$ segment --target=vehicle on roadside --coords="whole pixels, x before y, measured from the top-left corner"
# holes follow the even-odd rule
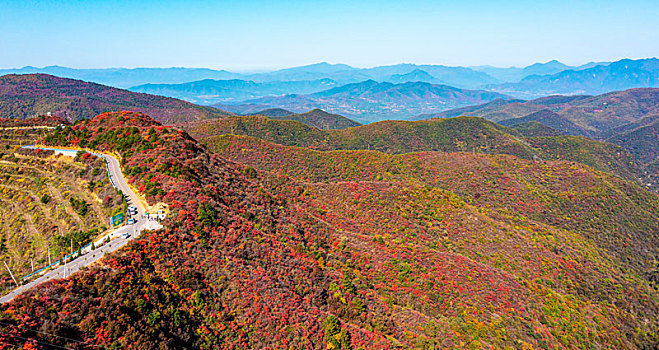
[[[127,224],[130,225],[134,224],[136,223],[136,219],[132,218],[130,218],[129,220],[128,218]]]
[[[130,233],[128,232],[123,232],[121,235],[122,238],[126,239],[130,237]]]

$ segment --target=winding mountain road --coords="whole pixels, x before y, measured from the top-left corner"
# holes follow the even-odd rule
[[[82,250],[82,256],[72,261],[68,261],[63,265],[61,264],[56,268],[44,274],[38,278],[13,290],[0,298],[0,303],[5,303],[35,286],[47,281],[58,278],[64,278],[78,271],[83,267],[91,265],[106,255],[117,250],[127,244],[129,240],[133,239],[137,236],[145,229],[158,229],[162,227],[157,221],[149,220],[147,216],[142,215],[145,211],[145,209],[136,193],[132,191],[121,172],[119,161],[114,157],[110,155],[92,152],[93,155],[103,158],[106,162],[108,175],[114,187],[120,189],[126,197],[128,204],[136,207],[138,212],[136,224],[122,226],[97,239],[95,242],[100,242],[94,251],[89,246]],[[62,149],[33,146],[25,146],[24,148],[34,149],[51,150],[66,156],[75,156],[77,150]],[[108,237],[111,242],[101,245],[99,244],[104,242]],[[131,235],[127,238],[122,237],[125,232]]]

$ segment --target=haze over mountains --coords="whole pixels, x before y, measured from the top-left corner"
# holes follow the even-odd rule
[[[25,67],[20,69],[0,70],[0,74],[11,73],[22,74],[39,72],[126,88],[134,91],[176,98],[199,104],[214,105],[238,113],[253,113],[262,109],[282,108],[301,113],[312,109],[319,108],[365,122],[387,119],[407,119],[413,115],[441,112],[445,110],[487,102],[497,98],[536,98],[553,94],[572,95],[592,95],[638,87],[659,87],[659,60],[654,58],[635,60],[626,59],[615,62],[594,62],[579,66],[568,66],[557,61],[538,63],[525,67],[498,68],[489,66],[467,67],[452,67],[437,65],[402,64],[369,68],[357,68],[342,64],[321,63],[261,73],[234,73],[223,70],[188,68],[74,69],[55,66],[41,68]],[[364,91],[373,88],[374,83],[379,83],[374,93]]]
[[[337,82],[328,78],[314,80],[290,81],[259,82],[236,79],[226,80],[216,80],[208,79],[186,83],[176,84],[149,84],[141,85],[130,88],[131,91],[167,96],[186,100],[190,102],[202,104],[212,104],[238,102],[271,95],[281,95],[293,93],[305,94],[318,92],[338,86]]]
[[[536,63],[523,68],[515,67],[504,68],[489,66],[475,66],[470,68],[477,71],[483,72],[501,81],[515,83],[529,76],[536,75],[550,75],[559,73],[563,71],[570,70],[577,71],[594,67],[600,65],[606,66],[611,62],[592,62],[579,66],[568,66],[556,60],[553,60],[545,63]]]
[[[369,68],[357,68],[342,64],[330,64],[326,62],[262,73],[240,73],[202,68],[133,68],[78,69],[56,66],[38,68],[29,66],[15,69],[0,69],[0,75],[9,74],[27,74],[42,73],[83,80],[119,87],[127,88],[147,84],[179,84],[208,79],[217,80],[230,80],[234,79],[258,82],[308,81],[330,79],[340,85],[372,79],[377,81],[398,83],[412,81],[421,81],[472,89],[481,88],[489,84],[515,83],[534,75],[550,75],[568,71],[578,72],[599,66],[606,67],[611,62],[593,62],[580,66],[568,66],[555,60],[544,63],[537,63],[521,68],[515,67],[503,68],[488,66],[456,67],[433,65],[402,64]],[[636,62],[647,67],[631,67],[635,69],[656,70],[648,65],[656,64],[656,58],[641,60],[622,60],[614,63],[625,65]]]
[[[424,71],[437,82],[465,88],[474,88],[479,86],[502,82],[486,74],[464,67],[452,67],[437,65],[425,65],[403,64],[370,68],[357,68],[342,64],[331,64],[323,62],[310,65],[290,68],[269,72],[250,74],[234,73],[223,70],[215,70],[200,68],[138,68],[132,69],[118,68],[96,69],[77,69],[55,66],[39,68],[33,67],[0,70],[0,74],[29,74],[40,73],[51,74],[63,77],[86,80],[113,86],[126,88],[150,83],[157,84],[163,84],[184,83],[206,79],[223,80],[235,79],[258,82],[301,81],[309,81],[325,79],[331,79],[340,85],[364,81],[370,79],[381,81],[390,81],[400,82],[400,76],[418,70]]]
[[[528,76],[516,83],[509,83],[490,86],[492,90],[523,98],[545,96],[555,94],[573,95],[578,94],[600,94],[613,91],[639,87],[659,87],[659,60],[655,58],[634,60],[625,59],[606,65],[600,65],[590,68],[579,70],[566,70],[550,75],[534,75]]]
[[[234,106],[225,104],[215,105],[216,107],[240,114],[250,114],[267,107],[275,107],[300,112],[318,108],[350,117],[359,121],[368,122],[389,119],[403,119],[407,116],[432,111],[443,110],[490,101],[499,98],[507,98],[506,95],[480,90],[474,90],[460,89],[445,85],[435,85],[423,82],[410,82],[399,84],[387,83],[380,83],[373,80],[368,80],[363,82],[350,84],[311,94],[305,95],[292,94],[280,96],[264,97],[247,101],[243,104]]]

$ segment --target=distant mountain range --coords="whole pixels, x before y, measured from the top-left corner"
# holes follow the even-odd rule
[[[137,68],[133,69],[119,68],[95,69],[78,69],[55,66],[51,66],[40,68],[30,66],[17,69],[0,69],[0,75],[9,74],[28,74],[41,73],[76,79],[80,79],[112,86],[126,88],[147,84],[177,84],[209,79],[216,80],[232,80],[236,79],[261,83],[270,82],[311,81],[327,79],[333,80],[339,85],[358,82],[371,79],[383,82],[397,82],[416,81],[419,77],[410,73],[418,71],[425,76],[426,82],[439,83],[466,88],[473,88],[502,82],[484,73],[464,67],[451,67],[439,65],[426,65],[402,64],[369,68],[357,68],[342,64],[331,64],[324,62],[310,65],[279,70],[270,72],[247,74],[201,68]],[[406,76],[411,80],[401,80],[401,76]]]
[[[126,88],[138,85],[150,83],[181,83],[206,79],[220,79],[224,80],[237,78],[240,75],[222,70],[216,70],[201,68],[136,68],[132,69],[122,68],[79,69],[56,66],[49,66],[40,68],[36,67],[27,66],[19,69],[0,69],[0,75],[13,74],[47,74],[61,77],[81,80],[122,88]]]
[[[536,63],[526,67],[521,68],[517,67],[502,68],[490,66],[475,66],[470,68],[477,71],[483,72],[503,82],[518,82],[526,77],[534,75],[547,75],[556,74],[568,70],[581,70],[591,68],[600,65],[605,66],[611,63],[609,62],[593,62],[579,66],[568,66],[556,60],[554,60],[544,63]]]
[[[238,102],[262,97],[270,95],[299,94],[307,94],[322,91],[339,85],[333,80],[325,78],[316,80],[262,82],[248,81],[236,79],[228,80],[215,80],[209,79],[179,84],[149,84],[141,85],[130,88],[131,91],[165,96],[183,99],[190,102],[209,105],[221,103]]]
[[[511,119],[525,117],[524,121],[534,120],[543,122],[540,117],[546,117],[548,113],[535,114],[543,110],[550,111],[574,124],[571,128],[574,135],[587,135],[599,138],[605,138],[620,128],[630,123],[635,123],[647,116],[659,113],[659,89],[653,88],[632,89],[604,94],[596,96],[550,96],[527,101],[513,99],[503,100],[497,100],[476,106],[472,106],[433,114],[421,115],[411,119],[418,120],[436,117],[441,118],[453,117],[458,115],[477,116],[496,122],[500,122]],[[574,126],[578,127],[579,131],[574,130]]]
[[[259,108],[293,108],[290,104],[301,103],[296,111],[318,108],[332,110],[332,106],[307,96],[327,90],[366,82],[371,80],[383,83],[402,84],[419,82],[495,92],[518,98],[530,99],[554,94],[571,95],[602,94],[608,92],[641,87],[659,87],[659,59],[652,58],[640,60],[623,60],[611,63],[601,62],[571,67],[555,61],[518,68],[472,67],[468,68],[405,64],[364,69],[355,69],[342,65],[321,64],[250,76],[255,80],[209,80],[180,84],[151,84],[133,87],[133,91],[164,95],[202,104],[236,104],[241,106],[227,108],[240,112],[254,112]],[[345,101],[341,109],[332,111],[363,119],[363,107],[360,102]],[[406,118],[403,114],[410,110],[402,109],[393,113],[383,108],[381,116],[364,118],[364,122],[392,118],[397,119]],[[451,107],[437,106],[430,102],[431,107],[438,111]],[[259,80],[286,78],[291,80],[271,81]],[[403,96],[415,93],[415,91],[401,92]],[[295,95],[296,102],[286,95]],[[249,108],[244,105],[256,104]],[[421,106],[427,101],[420,101]]]
[[[265,97],[248,101],[244,104],[234,106],[222,104],[215,106],[239,114],[251,114],[266,108],[281,108],[297,112],[307,111],[311,109],[319,108],[365,122],[370,122],[388,119],[403,119],[407,116],[422,113],[426,111],[439,111],[493,100],[499,98],[508,98],[504,95],[480,90],[467,90],[444,85],[438,85],[421,82],[411,82],[399,84],[377,82],[373,80],[368,80],[363,82],[346,85],[307,95],[292,94],[288,95]]]
[[[531,98],[556,94],[570,95],[583,94],[599,94],[632,88],[649,87],[659,87],[659,59],[651,58],[650,59],[632,60],[627,59],[614,62],[608,65],[600,65],[585,69],[570,69],[549,75],[531,75],[524,78],[519,82],[494,85],[490,85],[486,89],[524,98]]]
[[[636,60],[626,59],[614,62],[593,62],[579,66],[568,66],[555,60],[523,67],[500,68],[488,66],[466,67],[453,67],[438,65],[401,64],[368,68],[357,68],[342,64],[321,63],[266,72],[248,74],[200,68],[146,68],[76,69],[54,66],[41,68],[29,67],[14,69],[0,70],[0,75],[7,74],[43,73],[129,89],[133,91],[172,97],[200,104],[243,105],[257,103],[253,108],[289,108],[291,100],[284,95],[302,95],[303,104],[294,110],[300,112],[315,108],[320,108],[356,117],[364,117],[364,108],[358,96],[354,96],[357,105],[345,105],[333,111],[330,105],[304,97],[320,92],[348,85],[362,83],[372,80],[381,83],[403,84],[419,82],[471,90],[483,90],[517,98],[530,99],[556,94],[569,95],[594,95],[633,88],[650,87],[659,87],[659,59],[649,58]],[[368,112],[383,112],[382,115],[363,118],[364,122],[389,118],[407,118],[406,109],[388,111],[385,107],[382,111],[375,109]],[[432,102],[419,101],[421,106],[415,110],[424,110],[423,105],[428,104],[427,112],[435,112],[468,104],[457,104],[441,107]],[[257,111],[240,106],[233,108],[249,113]],[[401,92],[402,97],[416,92]]]
[[[79,119],[90,118],[103,112],[128,110],[148,113],[156,119],[164,123],[168,123],[222,117],[230,114],[215,108],[195,105],[190,103],[172,98],[137,93],[93,83],[41,74],[31,75],[7,75],[0,77],[0,117],[23,119],[49,113],[73,121]]]

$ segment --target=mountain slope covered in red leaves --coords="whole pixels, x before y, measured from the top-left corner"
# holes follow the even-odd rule
[[[308,156],[296,148],[279,146],[274,152],[256,142],[247,143],[244,138],[229,139],[215,154],[180,130],[163,126],[139,112],[107,113],[54,131],[45,141],[53,145],[87,147],[121,154],[123,171],[151,203],[166,202],[171,210],[162,230],[145,234],[98,265],[66,279],[44,284],[0,308],[1,342],[44,348],[44,342],[79,349],[102,347],[111,349],[218,348],[383,349],[396,348],[574,348],[578,347],[651,348],[657,344],[658,293],[644,275],[654,251],[626,262],[623,255],[606,251],[607,236],[631,250],[656,243],[656,234],[641,239],[640,230],[657,230],[657,196],[623,180],[580,165],[562,162],[535,162],[507,156],[431,152],[397,156],[365,151],[318,152]],[[289,159],[295,154],[320,170],[293,168]],[[639,211],[618,224],[613,216]],[[341,175],[322,174],[322,169],[333,169]],[[607,207],[596,207],[603,200]]]

